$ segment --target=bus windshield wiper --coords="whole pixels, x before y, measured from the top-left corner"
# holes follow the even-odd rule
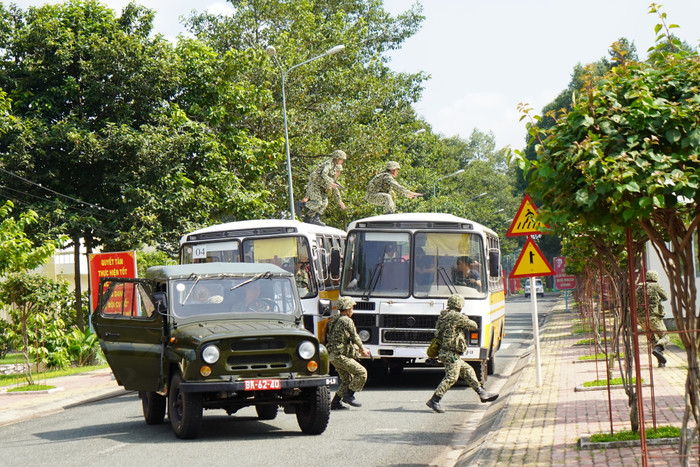
[[[375,289],[383,272],[383,262],[381,262],[376,264],[370,277],[370,281],[368,289],[364,293],[363,291],[362,300],[368,300]]]

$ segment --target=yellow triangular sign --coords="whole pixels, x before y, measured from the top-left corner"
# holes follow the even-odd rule
[[[530,236],[527,241],[508,278],[530,277],[537,276],[547,276],[556,274],[553,269]]]
[[[537,209],[528,194],[526,194],[516,215],[509,229],[506,234],[507,237],[529,235],[542,234],[542,228],[546,227],[535,219],[537,213]]]

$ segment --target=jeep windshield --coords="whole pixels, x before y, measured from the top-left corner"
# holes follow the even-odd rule
[[[223,317],[228,314],[255,313],[292,315],[298,311],[295,290],[296,285],[292,277],[276,276],[269,273],[255,275],[227,276],[202,276],[194,274],[186,278],[175,279],[171,281],[170,305],[174,315],[181,318],[187,318],[205,315],[215,315]]]

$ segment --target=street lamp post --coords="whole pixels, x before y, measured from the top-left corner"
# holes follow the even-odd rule
[[[337,45],[324,53],[309,59],[284,70],[277,56],[276,50],[274,46],[267,46],[266,53],[273,58],[279,69],[281,74],[281,81],[282,103],[285,146],[286,160],[288,180],[289,196],[291,218],[295,220],[295,212],[293,191],[292,178],[292,174],[289,143],[287,115],[286,110],[286,99],[285,88],[286,76],[294,69],[302,66],[312,61],[331,55],[337,54],[345,49],[345,45]]]
[[[463,173],[466,170],[462,169],[459,169],[459,170],[455,172],[439,178],[435,181],[433,188],[433,203],[435,203],[436,191],[436,187],[438,182],[444,179]],[[434,212],[436,212],[436,205],[434,208]]]

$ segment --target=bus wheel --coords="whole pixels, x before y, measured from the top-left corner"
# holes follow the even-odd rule
[[[488,368],[488,360],[482,360],[474,362],[469,362],[475,370],[477,381],[479,381],[482,385],[486,382],[487,378]]]
[[[487,374],[492,376],[495,372],[496,362],[496,357],[495,353],[488,359],[487,364]]]

